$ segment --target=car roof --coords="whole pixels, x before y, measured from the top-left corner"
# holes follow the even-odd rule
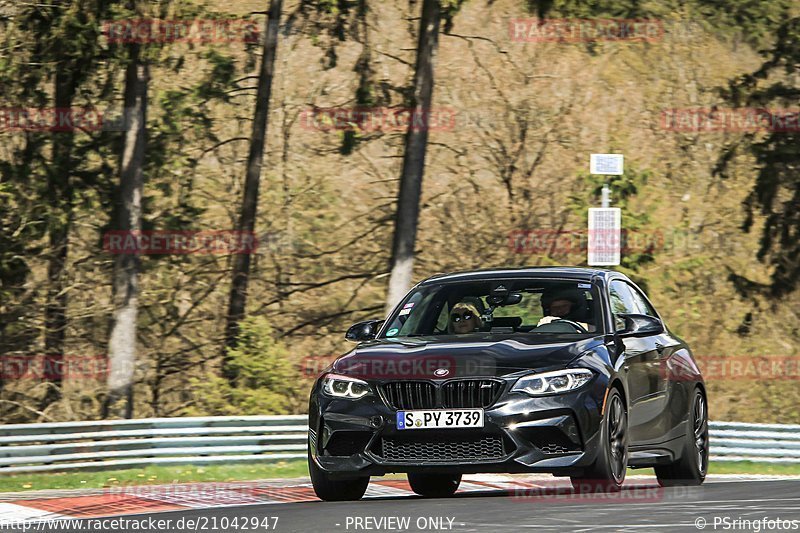
[[[627,277],[623,274],[610,270],[594,268],[557,266],[548,267],[489,268],[476,270],[437,274],[428,278],[419,284],[423,285],[433,283],[478,280],[497,278],[527,278],[531,277],[548,278],[563,278],[589,280],[597,276],[607,279],[611,277]]]

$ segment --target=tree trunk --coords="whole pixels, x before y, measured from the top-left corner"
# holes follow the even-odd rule
[[[103,418],[118,417],[133,418],[133,389],[136,354],[136,345],[140,259],[139,254],[118,254],[115,259],[113,289],[114,293],[114,314],[108,352],[108,394],[103,407]],[[120,180],[120,193],[118,209],[119,230],[135,233],[141,231],[143,182],[146,142],[146,127],[149,68],[142,56],[139,43],[129,46],[130,62],[126,71],[124,95],[125,105],[125,128]]]
[[[277,51],[279,26],[283,0],[271,0],[267,19],[265,23],[266,33],[263,48],[262,60],[258,77],[257,97],[247,164],[243,198],[239,223],[237,228],[239,232],[253,234],[255,227],[258,198],[263,156],[268,125],[270,97],[274,73],[274,63]],[[244,317],[251,260],[251,250],[234,255],[231,287],[225,333],[225,343],[223,357],[223,376],[233,384],[236,380],[236,371],[230,367],[226,349],[235,346],[239,323]]]
[[[434,59],[437,47],[441,15],[440,0],[424,0],[420,25],[414,79],[414,89],[412,107],[415,116],[421,114],[424,118],[421,127],[413,127],[414,121],[410,121],[405,140],[405,148],[396,213],[386,308],[387,313],[399,302],[411,286],[413,278],[414,250],[419,217],[421,190],[428,136],[428,115],[431,111],[434,80]]]
[[[73,217],[72,207],[73,191],[71,176],[73,170],[72,157],[74,145],[74,131],[54,131],[52,143],[53,164],[49,172],[47,193],[51,211],[48,222],[49,257],[47,270],[48,282],[48,295],[45,307],[45,324],[43,366],[48,382],[45,394],[40,404],[40,411],[60,399],[63,377],[61,372],[64,355],[64,347],[67,323],[66,312],[68,300],[66,263],[68,256],[69,233]],[[54,104],[56,108],[62,112],[67,112],[72,107],[76,89],[74,77],[69,70],[69,65],[59,62],[56,67]]]

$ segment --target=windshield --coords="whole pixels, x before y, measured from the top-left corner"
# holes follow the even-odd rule
[[[546,279],[494,279],[469,282],[456,282],[425,285],[413,292],[395,312],[381,337],[436,335],[461,335],[484,332],[495,333],[566,334],[592,334],[600,330],[601,316],[597,289],[589,282]]]

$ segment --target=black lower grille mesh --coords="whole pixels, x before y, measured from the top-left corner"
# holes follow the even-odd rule
[[[517,434],[522,438],[530,442],[544,453],[549,455],[562,454],[581,451],[581,444],[574,442],[560,427],[543,426],[541,427],[525,427],[517,429]]]
[[[371,431],[335,431],[326,445],[325,450],[328,454],[335,456],[350,456],[364,451],[372,435]]]
[[[430,438],[415,440],[403,440],[387,438],[382,438],[382,455],[385,460],[395,462],[445,462],[484,461],[500,459],[505,456],[502,438],[498,436],[486,436],[477,439],[461,440],[438,438]]]
[[[568,453],[572,450],[570,448],[556,444],[547,444],[549,445],[544,445],[540,448],[544,454],[561,454]]]

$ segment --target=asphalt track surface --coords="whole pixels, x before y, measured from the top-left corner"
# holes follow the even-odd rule
[[[491,532],[498,531],[566,531],[570,532],[599,531],[800,531],[800,479],[776,480],[727,480],[708,480],[702,487],[662,489],[649,481],[627,488],[617,494],[576,494],[565,486],[541,490],[465,492],[449,498],[429,499],[414,496],[375,498],[352,502],[311,502],[240,506],[132,515],[125,519],[170,519],[172,526],[161,530],[186,531],[276,531],[287,532],[420,531]],[[52,531],[88,531],[84,528],[58,529]],[[187,527],[187,520],[194,520],[194,529]],[[250,528],[257,520],[260,526]]]

